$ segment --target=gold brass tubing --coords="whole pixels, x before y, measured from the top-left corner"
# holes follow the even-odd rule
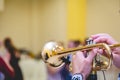
[[[95,47],[103,47],[108,45],[104,43],[97,43],[99,44],[95,44],[84,46],[79,46],[81,47],[67,49],[60,51],[56,52],[58,56],[59,55],[64,54],[64,53],[68,53],[76,51],[80,51],[78,50],[83,51],[93,49]],[[111,47],[113,47],[112,45]]]
[[[75,48],[64,49],[60,48],[60,46],[56,44],[58,43],[55,42],[51,42],[47,44],[46,44],[44,48],[42,53],[41,54],[41,55],[43,59],[44,62],[45,60],[45,62],[50,64],[51,66],[56,67],[60,66],[60,65],[65,62],[62,61],[62,57],[66,56],[70,54],[75,54],[71,52],[80,51],[89,51],[95,48],[98,48],[105,49],[106,53],[105,57],[108,58],[108,62],[106,64],[106,61],[99,63],[103,66],[99,66],[99,64],[95,63],[94,67],[93,65],[93,70],[97,70],[95,71],[100,70],[105,70],[109,69],[112,63],[113,58],[112,53],[112,51],[111,50],[116,47],[120,47],[120,44],[107,45],[106,43],[100,43],[94,44],[83,46],[82,46]],[[58,48],[56,47],[58,46]],[[60,49],[58,49],[59,47]]]
[[[102,70],[106,70],[109,69],[112,64],[112,58],[113,60],[110,47],[106,44],[104,43],[97,43],[99,44],[95,44],[84,46],[79,47],[75,48],[68,49],[61,51],[55,52],[57,53],[56,56],[64,56],[72,53],[69,52],[79,51],[83,51],[92,49],[96,47],[99,48],[103,48],[107,51],[105,52],[109,54],[105,56],[108,58],[109,58],[109,66],[108,64],[106,69],[102,69]],[[94,70],[100,70],[100,66],[99,68],[95,68],[95,69],[93,67],[93,71]],[[116,46],[118,46],[117,44]],[[113,47],[112,45],[111,47]]]
[[[120,44],[112,44],[114,45],[109,45],[111,49],[116,47],[120,47]]]

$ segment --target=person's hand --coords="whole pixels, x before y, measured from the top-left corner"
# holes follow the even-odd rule
[[[79,51],[80,52],[77,52],[74,56],[73,54],[72,61],[72,70],[73,74],[80,73],[83,75],[83,80],[87,80],[86,79],[90,73],[91,71],[92,65],[92,61],[96,54],[96,51],[94,50],[89,53],[89,54],[85,59],[84,53]]]
[[[116,43],[119,43],[108,34],[102,33],[100,34],[96,34],[91,36],[91,37],[95,43],[105,43],[109,45],[118,44]],[[113,61],[114,65],[115,65],[120,68],[120,62],[119,64],[120,58],[120,47],[112,49],[111,48],[113,56]]]
[[[105,43],[110,45],[118,43],[117,41],[113,39],[110,35],[105,33],[100,33],[102,34],[96,34],[91,36],[91,38],[92,38],[94,42],[99,43]]]

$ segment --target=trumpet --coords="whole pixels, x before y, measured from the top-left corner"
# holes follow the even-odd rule
[[[108,45],[104,43],[93,44],[91,45],[82,46],[75,48],[66,49],[61,45],[57,42],[48,42],[48,44],[47,42],[43,48],[41,55],[44,62],[49,65],[53,67],[59,67],[65,64],[65,63],[64,59],[67,58],[65,57],[71,54],[74,54],[75,51],[89,51],[95,48],[104,49],[106,53],[106,56],[101,55],[103,54],[100,55],[104,57],[101,59],[102,60],[98,62],[94,61],[93,62],[94,65],[93,65],[92,69],[97,71],[101,70],[105,70],[109,69],[112,64],[112,58],[113,60],[112,53],[112,48],[119,47],[120,47],[120,44]]]

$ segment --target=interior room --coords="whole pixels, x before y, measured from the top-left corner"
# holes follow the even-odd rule
[[[90,36],[95,34],[102,33],[106,33],[112,36],[116,41],[120,42],[120,36],[119,38],[120,30],[119,32],[120,24],[120,0],[0,0],[0,41],[4,41],[5,38],[10,38],[13,42],[14,46],[22,50],[20,51],[24,54],[21,54],[19,64],[22,71],[23,76],[24,80],[47,80],[47,76],[46,65],[39,55],[42,51],[45,44],[50,41],[58,41],[64,43],[65,48],[67,45],[69,40],[81,40],[82,42],[87,38],[92,37]],[[109,69],[105,71],[105,74],[106,80],[117,80],[120,69],[112,65]],[[97,71],[98,80],[104,80],[104,75],[102,71]],[[2,47],[0,53],[1,56],[5,56]]]

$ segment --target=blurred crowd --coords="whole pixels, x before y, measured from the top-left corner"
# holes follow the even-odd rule
[[[31,57],[35,59],[39,59],[37,60],[41,59],[41,52],[38,52],[40,53],[36,55],[30,51],[25,49],[18,49],[13,43],[11,39],[12,38],[6,38],[2,41],[0,41],[0,80],[24,80],[24,79],[21,68],[20,69],[19,63],[21,56],[22,53],[26,55],[26,53],[28,57]],[[67,46],[65,47],[68,48],[73,48],[84,45],[86,44],[86,40],[83,41],[85,42],[83,42],[79,40],[70,40],[66,43],[68,44],[66,45],[65,44],[64,42],[60,42],[60,43],[62,46]],[[47,68],[49,74],[49,69],[47,66]],[[70,58],[70,56],[67,57]]]
[[[14,45],[10,38],[6,38],[2,41],[0,41],[0,55],[1,53],[0,60],[0,73],[1,77],[0,75],[0,80],[23,80],[23,77],[21,69],[19,65],[20,55],[19,51]]]

